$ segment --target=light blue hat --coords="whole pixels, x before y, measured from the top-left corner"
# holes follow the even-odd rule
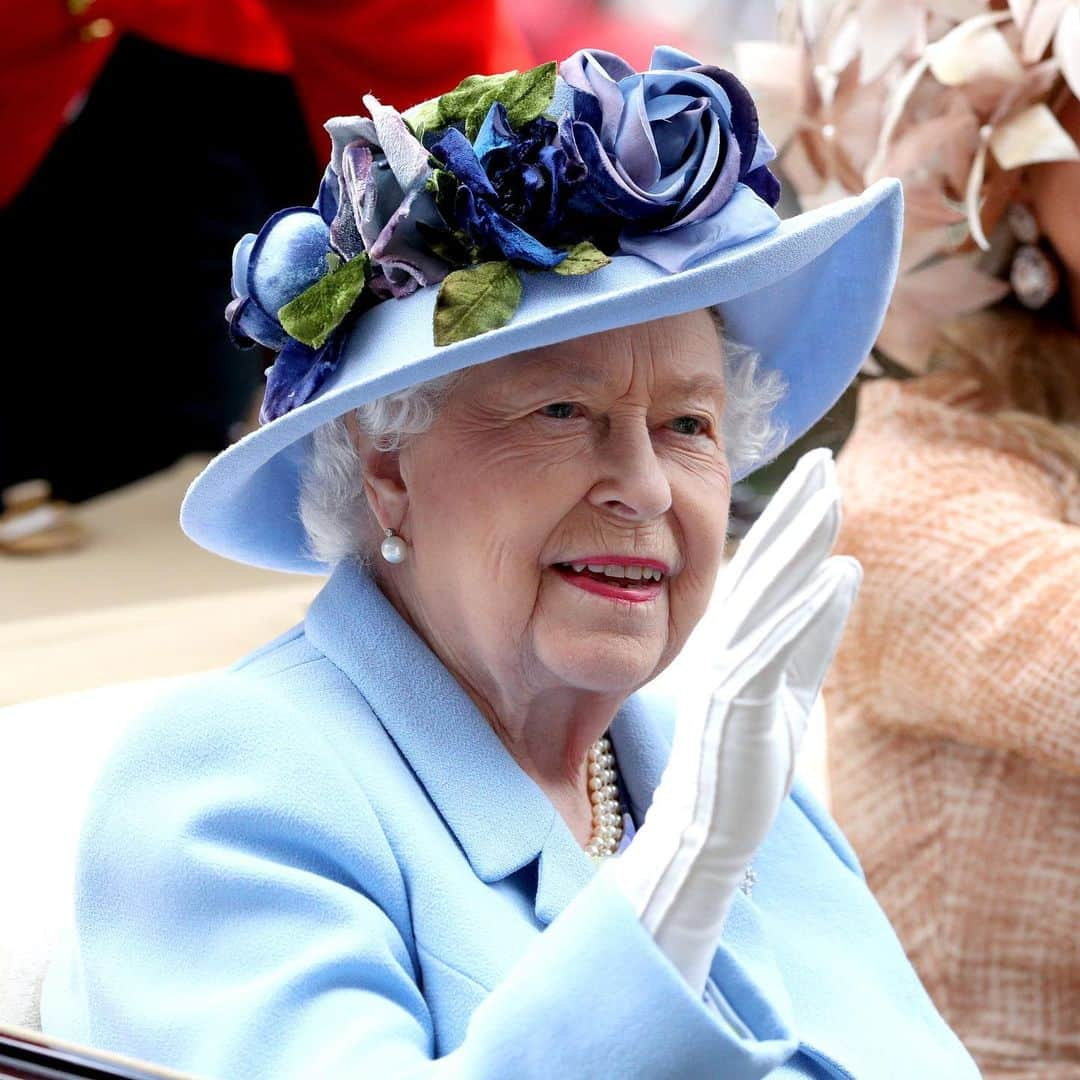
[[[854,377],[877,336],[895,279],[901,242],[902,198],[899,181],[881,180],[861,194],[788,219],[775,216],[779,187],[766,165],[775,154],[759,127],[751,97],[732,75],[669,49],[657,49],[649,71],[637,73],[618,57],[591,50],[529,72],[467,79],[452,92],[400,115],[366,97],[370,116],[329,120],[333,151],[315,207],[282,211],[236,246],[228,319],[238,341],[259,341],[279,353],[269,375],[262,426],[217,456],[193,482],[181,508],[182,529],[202,547],[244,563],[293,572],[324,573],[329,569],[310,554],[298,510],[300,482],[315,428],[373,399],[469,366],[559,341],[707,307],[717,307],[731,336],[760,354],[762,367],[782,373],[787,389],[771,415],[789,445],[826,413]]]

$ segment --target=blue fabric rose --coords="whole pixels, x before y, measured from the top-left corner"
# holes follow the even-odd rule
[[[234,248],[231,288],[234,298],[225,311],[233,341],[242,348],[260,344],[279,354],[267,374],[267,387],[259,418],[264,424],[309,399],[339,363],[341,335],[336,335],[318,350],[290,338],[280,323],[278,311],[327,274],[331,231],[317,208],[291,208],[273,215],[257,234],[245,234]]]
[[[773,209],[779,198],[779,183],[766,166],[776,152],[760,129],[754,102],[745,87],[731,74],[667,47],[654,50],[650,71],[639,73],[618,56],[600,51],[580,51],[561,63],[558,73],[573,92],[572,117],[561,126],[568,154],[580,158],[588,172],[588,181],[575,192],[574,205],[586,213],[615,217],[626,223],[620,241],[621,250],[651,259],[670,271],[679,270],[711,252],[771,230],[780,222]]]
[[[522,265],[551,269],[567,256],[561,246],[587,236],[591,230],[587,218],[571,209],[570,194],[586,175],[582,163],[561,144],[558,126],[546,117],[534,119],[514,130],[501,103],[493,103],[473,143],[457,127],[450,127],[431,148],[431,153],[455,179],[456,187],[438,203],[444,219],[479,249]]]
[[[277,316],[281,308],[321,278],[328,271],[327,256],[331,250],[329,229],[318,210],[307,208],[290,208],[274,214],[257,234],[245,234],[233,250],[231,287],[233,299],[225,311],[234,343],[242,347],[251,347],[255,342],[278,352],[290,340]]]

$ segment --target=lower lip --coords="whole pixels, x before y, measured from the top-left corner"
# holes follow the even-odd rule
[[[553,566],[556,573],[569,584],[585,591],[612,599],[637,603],[655,600],[661,591],[663,580],[636,587],[626,587],[599,581],[585,575]]]

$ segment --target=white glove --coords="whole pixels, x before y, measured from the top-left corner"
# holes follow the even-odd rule
[[[851,557],[829,556],[839,528],[839,494],[831,452],[823,448],[804,454],[741,544],[717,583],[723,630],[712,665],[680,703],[670,758],[643,823],[627,849],[601,867],[626,897],[659,946],[700,996],[703,991],[725,918],[748,863],[769,831],[792,785],[799,745],[861,580],[861,566]]]

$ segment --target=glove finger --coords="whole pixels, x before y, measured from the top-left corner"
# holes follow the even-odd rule
[[[713,799],[713,810],[707,831],[720,830],[731,839],[731,849],[738,859],[749,858],[768,830],[793,783],[798,758],[816,695],[836,646],[857,584],[859,569],[854,560],[837,557],[824,564],[808,587],[795,597],[781,618],[754,642],[757,651],[745,660],[750,674],[719,688],[711,700],[702,744],[704,756],[716,753],[715,779],[703,768],[698,783],[699,797]],[[805,654],[805,664],[794,678],[809,679],[811,686],[800,686],[792,678],[796,658]],[[816,662],[821,670],[810,670]]]
[[[789,691],[809,710],[817,698],[842,639],[844,630],[862,581],[862,568],[856,559],[848,556],[834,556],[836,584],[820,611],[814,616],[789,659],[787,683]]]
[[[792,676],[785,677],[785,669],[802,642],[806,653],[805,662],[796,669],[795,680],[811,681],[814,691],[793,696],[808,712],[836,645],[851,599],[845,596],[844,581],[861,572],[853,559],[833,556],[821,564],[808,582],[724,656],[724,673],[718,681],[712,666],[686,673],[686,683],[680,692],[672,749],[664,776],[672,772],[681,776],[680,791],[697,776],[699,789],[711,790],[716,781],[713,765],[728,722],[723,719],[734,706],[732,721],[738,729],[737,738],[744,740],[771,737],[774,713],[756,706],[774,700],[788,685]],[[821,672],[811,672],[815,643],[802,640],[808,636],[815,639],[824,633],[818,620],[838,622],[838,630],[825,634]],[[802,736],[799,730],[790,737]],[[834,590],[840,594],[834,601]]]
[[[855,559],[833,555],[818,566],[808,582],[767,619],[736,645],[725,659],[727,673],[715,691],[730,700],[743,699],[749,702],[766,700],[777,694],[783,686],[814,689],[811,704],[836,647],[861,577],[861,569]]]
[[[785,710],[786,727],[789,739],[789,768],[781,799],[786,799],[792,788],[797,770],[798,758],[807,730],[812,712],[813,702],[809,708],[794,704],[791,698],[785,696],[783,700],[787,706]]]
[[[839,491],[834,487],[814,492],[788,526],[767,551],[763,550],[754,564],[745,569],[735,590],[728,595],[722,609],[723,629],[727,641],[733,643],[765,622],[799,590],[804,586],[818,566],[827,558],[835,543],[840,524]]]
[[[723,579],[729,588],[734,588],[748,567],[755,563],[760,551],[768,549],[789,527],[803,505],[814,493],[835,483],[835,469],[830,451],[826,448],[818,448],[803,455],[769,501],[765,509],[740,543],[724,572]]]
[[[861,581],[862,569],[855,559],[837,556],[836,584],[819,610],[811,619],[804,630],[784,652],[790,651],[782,668],[783,679],[773,699],[782,712],[789,743],[789,770],[783,790],[782,799],[789,795],[795,779],[798,755],[825,678],[835,656]]]
[[[790,698],[780,696],[768,701],[725,701],[715,698],[710,711],[710,726],[719,732],[715,753],[715,780],[710,784],[699,780],[699,800],[711,800],[710,811],[702,827],[709,840],[702,842],[716,844],[719,840],[726,856],[725,861],[732,871],[745,865],[770,829],[793,774],[805,725],[787,720],[785,713],[796,707]],[[710,750],[714,744],[710,739],[705,746]]]

